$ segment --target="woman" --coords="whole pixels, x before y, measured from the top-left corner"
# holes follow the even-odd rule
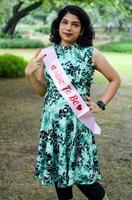
[[[59,200],[68,200],[73,198],[72,190],[72,186],[76,184],[86,197],[91,200],[109,200],[104,189],[99,182],[101,178],[98,162],[97,148],[95,142],[93,132],[78,120],[77,118],[66,101],[57,89],[52,79],[43,62],[46,58],[46,54],[42,54],[41,49],[36,53],[27,66],[25,72],[27,79],[32,87],[40,96],[44,96],[44,106],[41,117],[40,138],[36,160],[36,172],[35,176],[45,185],[55,184],[55,187],[57,194]],[[75,6],[67,6],[59,12],[57,19],[54,20],[51,26],[51,34],[50,39],[54,44],[54,48],[61,65],[77,90],[80,94],[92,113],[98,113],[104,110],[106,106],[115,94],[120,85],[120,78],[116,71],[112,67],[100,51],[92,47],[92,41],[94,37],[94,32],[89,18],[85,11],[79,7]],[[98,70],[109,82],[104,92],[98,102],[90,102],[90,88],[93,76],[95,70]]]

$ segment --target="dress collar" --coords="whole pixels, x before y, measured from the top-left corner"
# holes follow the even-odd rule
[[[61,44],[54,45],[58,48],[56,49],[58,49],[64,52],[67,52],[68,50],[72,50],[77,47],[78,47],[78,44],[76,43],[74,43],[67,46],[64,46]]]

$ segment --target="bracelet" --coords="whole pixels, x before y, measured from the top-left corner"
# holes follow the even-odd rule
[[[100,100],[95,103],[103,110],[105,110],[105,105],[103,101]]]

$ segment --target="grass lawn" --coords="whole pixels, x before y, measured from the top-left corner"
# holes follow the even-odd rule
[[[132,76],[132,54],[116,53],[107,53],[105,52],[104,54],[106,57],[117,71],[122,75],[125,75],[123,74],[130,76],[128,75]]]

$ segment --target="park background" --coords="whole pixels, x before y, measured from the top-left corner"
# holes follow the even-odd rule
[[[109,104],[105,112],[96,115],[97,121],[102,129],[102,135],[95,137],[99,152],[101,172],[103,177],[101,182],[104,186],[111,200],[132,200],[132,178],[131,170],[132,162],[131,157],[132,153],[131,149],[132,117],[132,39],[132,0],[104,0],[100,1],[96,0],[86,0],[82,1],[74,0],[69,1],[49,0],[0,0],[0,164],[0,200],[8,199],[9,200],[50,200],[57,199],[55,191],[53,186],[47,187],[42,185],[34,179],[34,162],[38,141],[40,116],[43,103],[42,97],[36,95],[28,84],[24,75],[24,71],[27,63],[32,57],[38,48],[42,48],[50,45],[49,38],[51,21],[56,17],[59,10],[66,5],[74,4],[83,7],[89,15],[96,33],[94,41],[94,46],[101,50],[120,75],[122,82],[117,94]],[[91,92],[91,98],[97,100],[103,92],[107,82],[99,73],[95,73],[93,86]],[[73,187],[75,200],[84,200],[86,199],[75,186]]]

